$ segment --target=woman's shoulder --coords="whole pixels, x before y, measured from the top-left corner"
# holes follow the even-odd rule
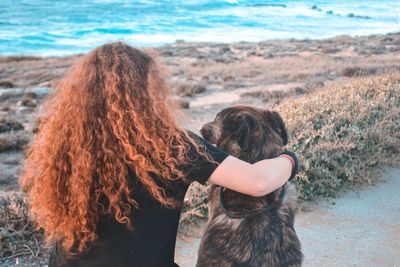
[[[216,147],[210,143],[205,139],[193,132],[185,129],[186,133],[191,140],[189,149],[187,154],[190,164],[185,166],[189,177],[193,180],[200,182],[201,184],[205,184],[213,172],[223,160],[229,156],[228,153]]]

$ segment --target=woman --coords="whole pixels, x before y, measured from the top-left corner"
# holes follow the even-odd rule
[[[22,184],[29,193],[32,214],[39,227],[44,229],[47,241],[54,243],[49,266],[174,266],[174,250],[179,217],[185,192],[192,181],[197,181],[203,184],[207,181],[253,196],[262,196],[285,184],[293,171],[292,158],[280,157],[251,164],[244,162],[214,147],[201,138],[180,128],[176,123],[167,104],[168,90],[151,57],[143,52],[122,43],[105,44],[84,56],[56,86],[55,92],[45,104],[46,113],[41,119],[42,123],[28,153]]]

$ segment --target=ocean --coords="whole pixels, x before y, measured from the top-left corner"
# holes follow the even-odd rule
[[[0,0],[0,55],[25,55],[60,56],[85,52],[105,42],[124,41],[137,46],[160,46],[180,40],[199,42],[222,42],[227,43],[243,41],[254,41],[295,38],[300,39],[310,39],[332,37],[338,35],[366,35],[400,31],[400,0],[345,0],[323,1],[279,0],[271,1],[249,0],[186,0],[166,1],[90,0]]]

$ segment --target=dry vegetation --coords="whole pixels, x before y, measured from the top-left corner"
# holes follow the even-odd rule
[[[369,185],[377,182],[380,170],[385,167],[400,164],[400,73],[362,80],[340,86],[336,85],[326,90],[289,102],[284,103],[276,107],[287,123],[291,133],[289,147],[301,156],[303,167],[298,177],[308,182],[297,180],[297,187],[303,199],[310,200],[318,196],[333,197],[339,192],[357,185]]]
[[[371,185],[378,181],[380,172],[384,167],[400,165],[400,73],[390,75],[362,79],[342,85],[335,85],[321,91],[317,91],[303,97],[285,102],[275,107],[283,117],[287,124],[290,134],[290,142],[287,146],[300,156],[302,168],[295,183],[300,194],[302,200],[314,200],[321,197],[335,197],[340,192],[363,185]],[[207,215],[204,202],[205,188],[197,185],[195,189],[189,192],[182,218],[182,222],[193,222],[193,216],[203,217]]]
[[[28,213],[26,200],[23,198],[22,194],[13,192],[14,193],[0,192],[0,257],[2,260],[0,266],[2,262],[7,266],[15,264],[17,259],[23,257],[28,262],[42,262],[43,264],[47,254],[47,250],[42,247],[43,233],[40,231],[35,230],[27,215]]]

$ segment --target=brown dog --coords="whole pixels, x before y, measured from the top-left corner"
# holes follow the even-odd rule
[[[252,197],[212,185],[209,194],[209,219],[199,248],[198,267],[234,267],[274,267],[301,266],[302,258],[301,245],[294,229],[294,221],[297,195],[293,185],[287,184],[282,188],[264,197]],[[278,113],[245,106],[238,106],[225,109],[218,113],[214,121],[204,125],[201,130],[202,136],[219,148],[228,152],[232,155],[251,163],[261,160],[278,156],[288,139],[285,124]]]

